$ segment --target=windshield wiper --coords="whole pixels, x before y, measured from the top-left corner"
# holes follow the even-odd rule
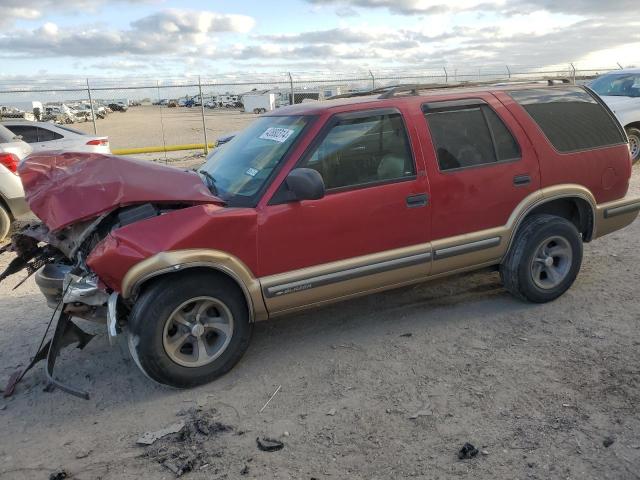
[[[218,196],[218,190],[216,184],[215,186],[216,181],[214,177],[207,171],[203,169],[196,171],[200,174],[206,178],[207,180],[205,183],[214,195]]]

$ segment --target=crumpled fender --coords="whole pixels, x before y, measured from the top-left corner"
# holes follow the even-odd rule
[[[197,249],[208,249],[222,251],[234,256],[241,260],[251,272],[257,272],[257,212],[252,208],[224,208],[213,205],[200,205],[179,210],[128,225],[113,231],[94,248],[87,260],[87,264],[107,286],[117,292],[121,292],[123,279],[129,270],[138,263],[158,253],[178,250]]]
[[[29,155],[19,167],[19,172],[25,191],[26,198],[30,208],[53,232],[78,222],[90,219],[119,207],[139,203],[151,202],[161,204],[180,203],[195,204],[212,203],[223,205],[223,201],[210,192],[197,173],[166,166],[151,162],[94,153],[65,153],[56,151]]]

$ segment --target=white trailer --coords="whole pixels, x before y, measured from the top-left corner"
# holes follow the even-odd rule
[[[241,101],[244,107],[244,111],[246,112],[258,114],[274,110],[276,107],[276,93],[269,93],[251,94],[242,95]]]

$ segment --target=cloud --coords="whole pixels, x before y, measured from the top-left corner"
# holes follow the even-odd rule
[[[107,3],[109,0],[0,0],[0,25],[8,25],[12,23],[16,20],[33,20],[43,17],[45,13],[71,11],[77,10],[88,11],[94,11],[101,6]],[[120,3],[146,3],[150,0],[116,0]]]
[[[597,0],[467,0],[448,1],[444,0],[305,0],[309,3],[316,5],[336,6],[340,8],[360,8],[364,9],[379,8],[384,8],[393,13],[405,15],[424,14],[438,14],[450,12],[467,11],[489,12],[494,11],[510,14],[525,13],[542,10],[556,13],[577,14],[575,15],[618,14],[623,11],[634,12],[638,9],[638,0],[611,0],[607,1]]]
[[[34,30],[14,30],[0,37],[0,51],[8,52],[5,56],[21,56],[25,54],[40,57],[94,57],[128,55],[169,55],[190,52],[202,45],[215,41],[214,36],[218,34],[249,31],[256,23],[253,19],[244,15],[220,14],[215,12],[171,9],[162,11],[133,22],[130,29],[122,30],[111,30],[100,25],[60,29],[53,23],[49,22]]]

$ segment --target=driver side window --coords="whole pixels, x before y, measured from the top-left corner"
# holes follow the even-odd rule
[[[327,190],[345,188],[373,184],[415,177],[415,169],[408,138],[400,112],[374,115],[359,118],[339,119],[315,149],[305,159],[299,167],[313,168],[322,175]]]

